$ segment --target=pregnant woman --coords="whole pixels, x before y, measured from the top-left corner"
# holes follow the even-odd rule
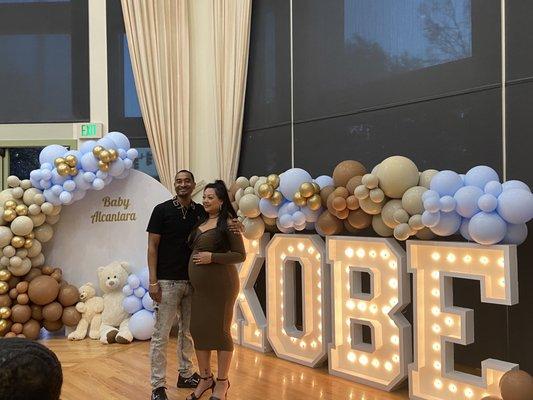
[[[228,230],[228,223],[237,215],[231,204],[226,187],[223,181],[218,180],[204,188],[203,204],[207,214],[191,234],[189,241],[192,251],[189,267],[189,275],[193,290],[190,330],[193,338],[201,379],[196,390],[187,397],[188,400],[197,400],[210,388],[213,392],[210,400],[225,399],[229,388],[228,373],[233,353],[233,343],[230,330],[235,302],[239,291],[239,279],[235,264],[244,261],[246,256],[242,236]],[[218,367],[216,383],[211,371],[210,360],[212,350],[217,350]]]

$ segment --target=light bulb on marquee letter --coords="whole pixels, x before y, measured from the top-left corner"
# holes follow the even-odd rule
[[[409,241],[407,245],[409,272],[414,273],[413,286],[414,299],[413,308],[415,331],[415,362],[409,366],[409,378],[410,398],[444,400],[452,398],[471,399],[479,399],[488,396],[500,396],[499,382],[503,374],[512,369],[518,368],[518,365],[493,359],[483,360],[482,365],[482,377],[476,376],[454,370],[454,343],[466,345],[474,342],[474,310],[453,306],[453,277],[476,280],[480,281],[482,302],[510,305],[518,303],[518,290],[516,246],[504,245],[484,246],[475,244],[459,243]]]
[[[240,291],[235,305],[235,309],[231,332],[234,342],[247,347],[263,352],[270,351],[270,346],[267,339],[266,328],[267,324],[265,316],[254,288],[257,277],[261,270],[265,257],[265,250],[269,240],[269,234],[264,234],[259,240],[248,240],[243,238],[246,251],[246,260],[238,266],[239,271]]]
[[[329,353],[329,372],[334,375],[389,391],[398,386],[407,377],[407,364],[412,361],[411,327],[400,311],[410,302],[409,282],[405,261],[405,253],[395,240],[391,239],[331,236],[327,238],[328,258],[332,266],[333,335]],[[370,293],[362,293],[361,275],[364,271],[370,275]],[[369,326],[371,333],[371,343],[364,343],[362,336],[362,325]]]
[[[267,299],[268,333],[269,340],[277,356],[281,358],[311,367],[318,366],[327,356],[327,344],[330,338],[329,331],[330,310],[329,303],[329,279],[325,263],[324,242],[318,235],[290,235],[276,234],[267,247]],[[301,263],[302,295],[302,330],[298,330],[295,325],[295,262]]]

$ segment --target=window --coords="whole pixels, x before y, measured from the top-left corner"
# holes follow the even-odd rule
[[[0,93],[0,123],[49,122],[75,122],[89,119],[89,78],[88,55],[88,12],[87,1],[76,0],[68,1],[12,1],[0,0]]]

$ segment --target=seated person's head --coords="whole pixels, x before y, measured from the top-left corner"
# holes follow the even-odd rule
[[[63,381],[61,366],[55,354],[44,346],[34,341],[18,338],[0,339],[0,399],[21,400],[56,400],[60,398],[61,386]]]

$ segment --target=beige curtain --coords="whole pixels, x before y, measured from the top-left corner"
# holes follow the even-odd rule
[[[216,130],[215,135],[218,157],[219,173],[221,178],[228,184],[236,178],[240,153],[240,149],[248,60],[251,17],[251,0],[213,0],[213,18],[215,53],[216,93]]]
[[[125,26],[138,96],[150,146],[154,154],[157,170],[161,181],[172,193],[175,173],[180,169],[189,168],[189,41],[187,0],[122,0],[122,4]]]

